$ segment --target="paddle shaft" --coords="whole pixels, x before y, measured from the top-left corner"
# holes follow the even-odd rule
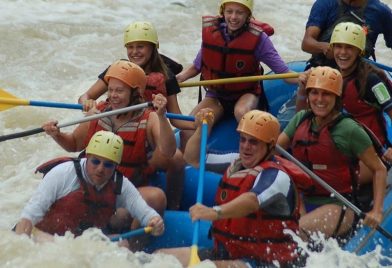
[[[152,105],[152,103],[150,102],[140,104],[131,106],[120,109],[115,110],[101,113],[89,116],[73,121],[56,125],[60,128],[61,128],[94,120],[101,118],[119,114],[137,110],[145,108]],[[0,136],[0,142],[8,140],[27,136],[37,134],[45,131],[42,127],[26,131]]]
[[[37,101],[33,100],[29,100],[13,98],[0,98],[0,104],[6,104],[13,105],[18,106],[16,105],[33,106],[46,107],[57,108],[78,109],[82,110],[83,106],[80,104],[61,103],[57,102]]]
[[[203,119],[201,135],[200,156],[199,163],[199,171],[198,184],[196,202],[200,204],[202,203],[203,192],[204,184],[205,169],[206,155],[207,140],[208,132],[208,125],[206,119]],[[197,220],[194,224],[192,243],[190,259],[189,266],[193,266],[200,262],[200,259],[198,255],[198,246],[197,248],[198,243],[200,223],[200,220]]]
[[[328,184],[321,178],[309,169],[303,164],[298,160],[277,144],[276,147],[277,152],[296,164],[297,165],[316,181],[325,189],[331,193],[340,201],[353,210],[360,218],[364,218],[365,217],[365,213],[364,213],[357,207],[338,192]],[[387,238],[392,241],[392,234],[391,234],[382,227],[379,225],[375,228]]]
[[[130,231],[117,236],[111,238],[110,240],[113,241],[119,241],[121,239],[127,239],[136,236],[141,235],[146,233],[150,233],[152,231],[152,227],[143,227],[145,228],[141,228]]]
[[[186,87],[203,86],[214,85],[229,84],[233,83],[252,82],[256,82],[262,80],[287,79],[285,78],[296,78],[300,75],[299,74],[294,72],[289,72],[291,73],[277,74],[264,75],[254,76],[249,76],[239,77],[227,78],[219,79],[207,80],[191,82],[184,82],[179,84],[180,87]]]
[[[31,106],[47,107],[54,108],[61,108],[74,109],[83,110],[83,105],[79,104],[62,103],[58,102],[54,102],[27,100],[23,99],[9,98],[1,98],[0,96],[0,104],[18,105]],[[166,113],[167,118],[171,119],[175,119],[189,121],[194,121],[194,117],[192,116],[188,116],[180,114],[170,113]]]

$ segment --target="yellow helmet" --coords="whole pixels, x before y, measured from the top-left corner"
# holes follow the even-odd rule
[[[342,93],[343,81],[341,73],[337,70],[333,68],[326,66],[319,66],[312,69],[307,80],[306,86],[306,90],[312,88],[316,88],[325,90],[330,92],[340,97]]]
[[[110,78],[115,78],[120,80],[132,88],[138,88],[140,95],[143,96],[147,81],[147,78],[143,69],[136,64],[125,60],[119,60],[112,64],[109,68],[105,76],[104,75],[104,80],[109,83]]]
[[[131,42],[140,41],[145,41],[150,42],[156,45],[156,48],[159,48],[159,44],[158,37],[156,30],[153,25],[149,22],[143,21],[139,21],[131,24],[127,26],[124,32],[124,46]]]
[[[95,133],[90,140],[88,145],[86,148],[86,154],[92,154],[98,156],[103,157],[112,161],[118,164],[120,164],[122,156],[123,148],[123,141],[121,137],[109,131],[104,131],[102,130]]]
[[[237,131],[243,133],[253,136],[253,137],[266,143],[275,145],[277,141],[278,137],[280,133],[280,126],[279,122],[276,117],[271,114],[270,113],[258,110],[253,110],[246,113],[241,119],[237,128]]]
[[[332,45],[336,43],[340,43],[347,44],[357,47],[361,52],[362,53],[364,52],[366,44],[366,35],[365,31],[360,25],[350,22],[343,22],[336,25],[332,33],[330,44]]]
[[[253,0],[221,0],[220,9],[220,14],[223,14],[223,10],[224,4],[229,3],[238,3],[243,5],[248,8],[251,14],[252,14],[253,10]]]

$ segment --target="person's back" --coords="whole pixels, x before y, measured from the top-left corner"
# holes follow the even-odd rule
[[[392,49],[392,30],[388,25],[392,25],[392,13],[389,7],[378,0],[371,0],[367,1],[359,0],[354,1],[342,0],[317,0],[313,5],[306,25],[306,29],[302,44],[302,50],[313,55],[309,62],[309,66],[312,67],[323,65],[336,66],[333,57],[329,44],[330,39],[333,29],[338,23],[346,21],[359,24],[366,28],[368,32],[368,41],[366,47],[366,57],[375,57],[375,46],[378,36],[383,34],[386,46]]]

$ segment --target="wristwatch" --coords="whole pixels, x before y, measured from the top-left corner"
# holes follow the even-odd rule
[[[219,206],[213,206],[212,208],[217,214],[217,220],[221,218],[222,212],[222,208]]]

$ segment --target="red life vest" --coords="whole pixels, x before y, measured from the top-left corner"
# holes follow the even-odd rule
[[[127,125],[127,127],[122,127],[120,131],[115,133],[123,139],[124,147],[121,163],[118,165],[117,169],[135,185],[136,188],[148,184],[148,176],[152,174],[155,170],[148,165],[148,153],[146,148],[147,140],[147,130],[146,132],[148,118],[151,111],[150,109],[144,109],[142,114],[132,119]],[[112,126],[110,120],[107,116],[98,120],[91,121],[85,142],[86,146],[91,138],[97,131],[104,130],[113,132]],[[108,102],[103,102],[97,106],[100,111],[104,111],[108,106]]]
[[[378,109],[370,104],[364,101],[359,95],[359,91],[355,83],[356,79],[352,79],[347,81],[344,89],[343,97],[342,95],[343,105],[344,109],[354,117],[358,121],[366,126],[373,132],[383,145],[387,144],[386,131],[386,123],[382,111]]]
[[[144,97],[146,101],[152,101],[152,94],[156,95],[160,93],[166,97],[167,97],[167,92],[165,82],[165,76],[161,73],[157,72],[153,72],[147,75],[147,83],[146,88],[144,93]]]
[[[64,158],[56,159],[48,162],[48,168],[45,164],[40,166],[41,171],[47,172],[56,165],[66,161],[73,160],[80,185],[78,189],[55,201],[52,205],[47,213],[42,220],[36,225],[38,229],[53,234],[64,235],[67,230],[76,235],[80,235],[85,229],[92,227],[102,228],[106,227],[109,222],[110,218],[115,212],[116,199],[116,195],[121,193],[122,179],[122,174],[114,176],[102,189],[98,191],[91,184],[87,183],[82,174],[79,159]]]
[[[219,244],[223,245],[232,259],[245,258],[250,258],[265,262],[270,262],[277,260],[281,263],[286,263],[292,261],[297,258],[296,250],[297,246],[289,234],[284,234],[283,230],[289,229],[294,232],[298,231],[299,210],[297,194],[295,208],[291,215],[287,217],[279,216],[273,216],[261,210],[259,210],[245,217],[239,218],[222,219],[213,222],[213,227],[212,232],[215,239],[215,247]],[[248,192],[253,187],[256,177],[263,169],[272,168],[276,168],[286,172],[286,168],[279,164],[275,161],[266,161],[251,169],[239,170],[234,170],[235,165],[230,166],[223,177],[221,182],[218,188],[215,200],[218,205],[227,203],[244,193]]]
[[[247,28],[230,42],[226,42],[219,28],[222,18],[218,16],[203,16],[202,43],[202,67],[201,71],[203,79],[207,80],[234,77],[261,75],[262,71],[260,64],[256,59],[254,53],[260,39],[260,36],[263,31],[262,27],[263,23],[253,20],[249,24]],[[259,95],[261,92],[260,82],[243,82],[224,85],[209,86],[209,89],[219,92],[229,92],[234,95],[241,95],[248,92]]]
[[[323,180],[338,192],[342,194],[350,194],[353,190],[353,184],[356,183],[356,174],[359,169],[358,162],[354,162],[338,150],[331,136],[330,131],[340,120],[345,120],[342,116],[325,126],[317,132],[312,131],[311,127],[311,123],[313,115],[309,113],[304,116],[304,117],[302,122],[298,125],[292,141],[292,152],[294,157],[296,158],[313,171],[316,175],[320,176]],[[313,195],[329,196],[331,194],[316,182]]]

